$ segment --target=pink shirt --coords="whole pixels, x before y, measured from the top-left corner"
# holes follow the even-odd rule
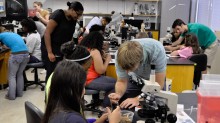
[[[178,50],[178,53],[180,57],[189,58],[191,55],[192,57],[193,51],[192,47],[186,47],[180,50]]]

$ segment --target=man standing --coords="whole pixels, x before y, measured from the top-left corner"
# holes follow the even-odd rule
[[[86,28],[86,33],[89,33],[90,28],[94,25],[106,26],[106,25],[110,23],[111,19],[110,17],[104,17],[102,18],[94,17],[88,24],[85,28]]]
[[[122,44],[121,45],[117,51],[116,60],[115,67],[116,65],[117,81],[115,87],[115,93],[113,93],[109,94],[109,99],[110,97],[111,101],[117,103],[118,101],[123,103],[119,104],[123,108],[131,108],[139,105],[139,101],[138,96],[141,92],[142,86],[135,82],[131,83],[133,81],[130,76],[135,76],[138,78],[142,78],[148,80],[150,75],[151,69],[151,64],[155,64],[155,80],[160,84],[161,88],[163,88],[165,79],[165,75],[167,62],[165,51],[161,43],[160,42],[150,38],[144,38],[140,39],[136,39],[132,41],[128,41]]]
[[[176,19],[173,24],[172,27],[175,32],[180,33],[181,33],[181,35],[178,40],[173,43],[172,46],[175,46],[181,43],[183,40],[186,34],[191,33],[196,35],[198,39],[199,44],[203,52],[203,53],[207,55],[208,59],[207,65],[210,66],[211,66],[212,63],[214,58],[217,51],[217,39],[213,31],[208,27],[204,25],[197,23],[190,23],[186,25],[181,19]]]

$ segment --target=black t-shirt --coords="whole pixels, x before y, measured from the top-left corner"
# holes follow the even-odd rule
[[[60,53],[60,48],[62,44],[72,40],[73,35],[75,30],[76,20],[67,20],[67,17],[66,19],[65,14],[63,10],[61,9],[57,9],[59,10],[54,11],[52,15],[51,14],[50,19],[52,19],[57,22],[58,25],[55,28],[51,35],[51,45],[53,54],[57,56],[62,56],[61,51]],[[46,42],[42,41],[42,44],[45,48],[45,43]],[[43,39],[44,41],[44,38]]]

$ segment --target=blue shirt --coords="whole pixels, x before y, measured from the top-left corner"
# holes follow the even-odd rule
[[[151,70],[151,64],[155,64],[155,72],[158,73],[165,72],[167,63],[167,60],[165,50],[162,44],[158,41],[154,39],[148,38],[144,38],[140,39],[135,39],[132,41],[136,41],[140,43],[143,48],[143,60],[138,69],[134,71],[135,74],[147,80],[149,80],[149,78]],[[120,78],[127,78],[128,76],[127,72],[120,67],[117,62],[117,54],[116,57],[116,62],[115,62],[117,77]]]
[[[14,53],[23,51],[27,51],[28,53],[28,49],[23,39],[22,38],[22,37],[15,33],[9,32],[2,32],[4,33],[0,33],[0,42],[1,42],[5,45],[10,48],[11,52]]]

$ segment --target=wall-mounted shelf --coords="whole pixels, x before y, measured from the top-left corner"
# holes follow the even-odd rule
[[[123,1],[128,1],[141,2],[158,2],[162,0],[120,0]],[[101,1],[111,1],[109,0],[98,0]],[[120,1],[118,0],[110,0],[113,1]]]
[[[141,2],[158,2],[162,0],[125,0],[128,1]]]
[[[136,16],[143,17],[156,17],[161,15],[153,15],[147,14],[149,15],[141,14],[139,15],[134,15],[134,17],[138,17]],[[131,14],[126,14],[123,16],[131,16]]]
[[[83,13],[84,16],[111,16],[111,14],[103,13]],[[149,15],[141,14],[139,15],[133,15],[135,17],[156,17],[161,15],[153,15],[147,14]],[[126,17],[130,17],[131,15],[132,14],[121,14]]]

